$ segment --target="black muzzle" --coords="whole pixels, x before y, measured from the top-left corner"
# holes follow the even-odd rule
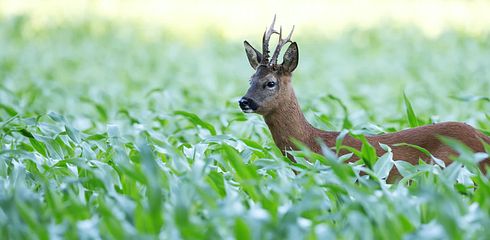
[[[257,110],[258,106],[255,101],[251,99],[246,97],[242,97],[239,101],[239,105],[242,110],[242,111],[247,113],[249,112],[253,112]]]

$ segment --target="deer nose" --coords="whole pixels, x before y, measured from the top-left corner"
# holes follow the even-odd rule
[[[243,97],[238,101],[239,103],[239,105],[242,110],[250,109],[249,102],[249,100],[247,98]]]
[[[255,101],[251,99],[246,97],[242,97],[239,101],[240,108],[245,112],[252,112],[256,110],[257,110],[258,106],[255,102]]]

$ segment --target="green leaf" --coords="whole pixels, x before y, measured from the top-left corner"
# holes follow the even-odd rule
[[[224,184],[224,180],[222,175],[215,171],[210,171],[208,175],[207,181],[211,186],[221,197],[225,197],[226,195],[226,190]]]
[[[49,112],[48,115],[51,119],[57,122],[64,123],[66,123],[66,120],[63,115],[53,112]]]
[[[16,116],[18,114],[16,110],[14,108],[1,103],[0,104],[0,109],[6,110],[4,111],[11,117]]]
[[[406,110],[406,112],[410,128],[411,127],[416,127],[420,126],[420,125],[414,111],[410,102],[405,93],[403,94]]]
[[[460,162],[470,170],[473,172],[479,172],[478,167],[478,163],[486,158],[486,156],[476,155],[474,153],[472,149],[463,143],[459,140],[452,138],[444,136],[438,136],[438,137],[441,141],[443,143],[447,145],[456,151],[459,155],[460,156],[453,156],[452,160]]]
[[[484,96],[478,96],[470,95],[468,96],[451,96],[451,98],[462,101],[466,102],[470,102],[483,101],[490,102],[490,97]]]
[[[344,129],[345,130],[342,130],[339,134],[336,139],[336,154],[338,155],[341,149],[342,144],[344,139],[347,134],[349,134],[349,131]]]
[[[416,149],[421,152],[425,154],[425,155],[430,157],[435,163],[442,167],[446,167],[445,162],[442,160],[438,158],[437,158],[431,154],[428,150],[422,147],[416,145],[405,143],[400,143],[392,145],[396,147],[403,146],[405,146],[410,147]]]
[[[393,154],[387,145],[384,146],[388,147],[388,151],[377,160],[373,167],[373,170],[377,177],[381,179],[386,179],[388,176],[394,164],[393,159]]]
[[[242,218],[238,217],[235,219],[234,230],[235,239],[240,240],[251,240],[252,238],[251,230],[250,229],[246,222],[242,219]]]
[[[375,162],[376,162],[378,157],[377,156],[376,149],[368,142],[367,138],[363,135],[359,135],[355,137],[359,139],[360,139],[362,143],[361,150],[361,158],[369,169],[373,169],[373,166]]]
[[[343,102],[338,98],[333,95],[329,94],[328,97],[333,100],[337,102],[341,107],[344,113],[344,115],[342,129],[351,129],[353,125],[349,118],[349,114],[350,115],[347,108]]]
[[[249,194],[252,199],[257,200],[260,198],[255,188],[254,184],[253,184],[255,180],[259,180],[254,166],[244,164],[240,156],[235,149],[228,145],[224,144],[222,146],[226,159],[230,164],[234,170],[238,180],[241,184],[245,191]]]
[[[41,142],[33,138],[29,138],[29,141],[34,149],[43,156],[47,157],[47,150],[45,145]]]
[[[426,149],[417,145],[405,143],[396,143],[398,144],[394,144],[392,145],[396,147],[405,146],[410,147],[416,149],[421,152],[428,156],[432,156],[432,154]]]
[[[175,111],[174,114],[183,116],[185,117],[194,124],[198,126],[200,126],[208,130],[211,134],[212,135],[216,135],[217,133],[213,125],[204,121],[195,114],[193,113],[182,111]]]
[[[30,132],[26,129],[24,128],[19,131],[23,136],[30,138],[34,138],[34,137],[31,132]]]
[[[399,173],[404,177],[408,177],[416,173],[417,171],[417,169],[411,164],[405,161],[397,160],[399,161],[394,161],[394,163]]]
[[[65,125],[65,130],[67,134],[70,138],[73,141],[78,144],[79,143],[81,142],[81,136],[80,132],[76,129],[67,125]]]

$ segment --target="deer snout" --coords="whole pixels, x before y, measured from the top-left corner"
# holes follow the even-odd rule
[[[248,113],[249,113],[253,112],[257,110],[258,106],[255,102],[255,101],[251,99],[246,97],[242,97],[238,102],[239,102],[239,105],[243,112]]]

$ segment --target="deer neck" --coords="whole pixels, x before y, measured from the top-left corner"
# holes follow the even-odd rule
[[[315,128],[307,121],[299,105],[293,90],[291,91],[289,96],[273,111],[265,115],[264,116],[265,121],[268,126],[276,145],[283,152],[287,150],[296,149],[292,139],[298,140],[309,146],[310,148],[314,148],[316,138],[321,137],[322,131]]]

